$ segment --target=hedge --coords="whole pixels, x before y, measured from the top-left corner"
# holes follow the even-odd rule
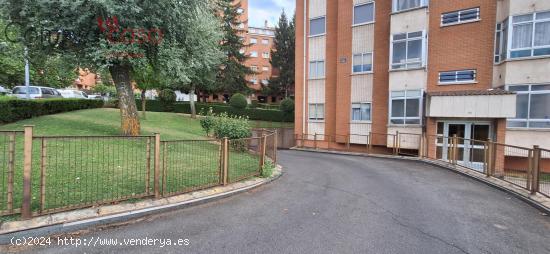
[[[30,118],[39,116],[71,111],[85,109],[99,108],[103,107],[103,100],[71,99],[52,99],[30,100],[26,100],[10,98],[11,99],[0,99],[0,123],[8,123]]]
[[[212,108],[213,112],[217,114],[226,112],[230,115],[237,116],[247,116],[250,120],[254,120],[278,122],[294,122],[294,114],[286,115],[280,110],[261,109],[257,108],[236,109],[226,104],[206,103],[195,103],[197,113],[204,112]],[[148,100],[146,104],[146,110],[154,112],[166,112],[160,102],[155,100]],[[175,103],[175,111],[173,112],[191,114],[190,103]],[[141,105],[141,100],[136,100],[137,105]],[[142,109],[138,106],[140,111]]]

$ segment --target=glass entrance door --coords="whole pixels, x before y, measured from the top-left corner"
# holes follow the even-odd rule
[[[441,155],[441,159],[448,161],[450,160],[449,147],[451,142],[450,138],[456,135],[458,137],[457,154],[457,160],[459,164],[482,171],[483,171],[484,153],[484,141],[491,137],[491,127],[490,123],[476,122],[443,122],[438,124],[438,132],[439,134],[449,138],[439,138],[437,146],[440,147]]]

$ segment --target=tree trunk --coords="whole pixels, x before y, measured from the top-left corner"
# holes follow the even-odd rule
[[[190,98],[191,117],[194,119],[195,117],[196,119],[196,115],[195,100],[195,90],[193,89],[191,89],[189,94]]]
[[[142,106],[141,104],[142,110],[142,117],[145,121],[146,119],[146,91],[144,88],[141,92],[141,102]]]
[[[109,68],[115,84],[118,96],[120,112],[121,114],[121,127],[123,135],[132,136],[136,136],[140,134],[140,126],[137,108],[134,95],[132,86],[130,80],[130,66],[126,65],[114,65]]]

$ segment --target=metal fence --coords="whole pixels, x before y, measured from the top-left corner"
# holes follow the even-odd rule
[[[351,134],[347,135],[305,134],[295,134],[296,146],[302,148],[311,148],[321,150],[341,151],[374,154],[412,156],[430,160],[436,160],[484,174],[488,177],[495,177],[527,190],[533,193],[539,193],[550,197],[550,150],[541,149],[537,146],[529,148],[498,143],[488,140],[463,139],[456,136],[448,137],[441,135],[431,135],[395,132],[396,134],[371,132],[367,135]]]
[[[22,143],[22,131],[0,131],[0,215],[8,215],[20,212],[19,211],[21,199],[14,196],[14,193],[20,193],[22,184],[21,183],[22,153],[17,151]]]
[[[261,175],[266,160],[276,161],[277,153],[277,133],[265,130],[253,137],[235,140],[224,139],[218,140],[179,140],[161,141],[161,135],[132,137],[120,136],[33,136],[33,126],[26,126],[24,131],[0,131],[0,216],[20,214],[24,220],[33,216],[148,197],[161,198],[230,183]]]

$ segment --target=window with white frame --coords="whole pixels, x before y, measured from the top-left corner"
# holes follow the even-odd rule
[[[324,17],[320,17],[316,18],[310,19],[310,28],[309,26],[310,34],[308,35],[312,36],[315,36],[324,35],[326,31],[326,24],[325,22],[326,18]]]
[[[312,103],[314,104],[309,104],[309,120],[313,120],[317,121],[324,120],[324,104],[320,103]]]
[[[439,84],[456,83],[470,83],[475,82],[476,78],[476,70],[461,70],[457,71],[450,71],[440,72],[439,75]]]
[[[393,70],[402,69],[419,68],[424,66],[425,44],[425,35],[423,31],[417,32],[396,34],[391,37],[391,49],[392,53],[391,68]]]
[[[508,90],[517,92],[516,107],[516,117],[508,120],[508,127],[523,128],[550,128],[550,84],[543,85],[518,85],[508,86]]]
[[[496,26],[495,43],[495,55],[494,59],[495,63],[499,63],[507,59],[508,37],[508,19],[505,19],[502,23],[498,23]]]
[[[270,58],[270,53],[268,52],[263,52],[262,55],[262,57],[267,59]]]
[[[427,6],[429,0],[393,0],[393,10],[394,12],[398,12],[416,8]]]
[[[270,84],[269,83],[269,81],[265,79],[261,81],[261,84],[266,85]]]
[[[359,54],[354,54],[352,59],[353,63],[353,73],[359,73],[372,72],[372,69],[373,57],[372,53],[363,53]]]
[[[473,8],[471,9],[463,10],[445,13],[444,12],[441,16],[441,25],[445,26],[446,25],[451,25],[470,22],[477,21],[480,19],[480,8]]]
[[[309,65],[309,78],[312,79],[324,78],[325,76],[325,62],[322,60],[318,61],[311,61]]]
[[[263,66],[262,70],[265,72],[268,72],[269,71],[269,67],[267,66]]]
[[[358,122],[363,121],[371,121],[371,103],[366,103],[360,102],[362,103],[352,103],[351,112],[351,120],[354,121]]]
[[[258,84],[258,81],[256,77],[252,77],[250,80],[250,82],[254,84]]]
[[[255,38],[250,38],[250,44],[256,44],[257,43],[257,39]]]
[[[258,67],[253,65],[253,66],[250,67],[251,71],[256,72],[258,71]]]
[[[269,44],[269,39],[262,39],[262,44],[267,45]]]
[[[535,56],[546,56],[550,55],[550,11],[542,12],[524,15],[514,16],[509,20],[510,24],[510,36],[509,40],[510,48],[508,58],[534,57]]]
[[[390,114],[390,124],[398,124],[402,125],[407,124],[421,124],[421,116],[422,94],[422,90],[407,90],[403,91],[391,91]]]
[[[250,53],[250,57],[258,57],[258,52],[256,51],[251,51]]]
[[[370,3],[359,4],[354,6],[353,19],[353,25],[357,25],[366,24],[370,23],[374,21],[374,2],[368,2]]]

